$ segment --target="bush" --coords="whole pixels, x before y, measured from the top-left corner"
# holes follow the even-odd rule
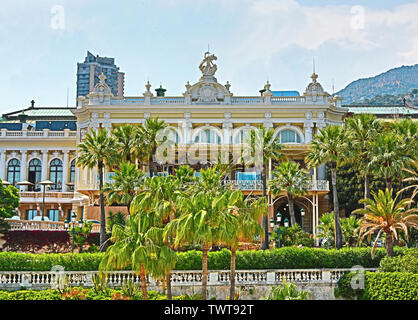
[[[408,272],[418,274],[418,249],[414,248],[409,250],[405,255],[393,257],[394,258],[388,257],[383,258],[380,262],[379,271],[384,272]]]
[[[365,268],[378,268],[381,260],[386,256],[385,248],[377,248],[374,260],[370,257],[371,248],[344,248],[339,250],[330,249],[286,247],[272,250],[259,250],[237,251],[236,267],[241,270],[250,269],[298,269],[321,268],[350,268],[358,264]],[[59,265],[68,271],[96,271],[104,253],[60,254],[34,254],[7,252],[1,252],[0,257],[0,271],[49,271],[54,266]],[[202,251],[191,250],[177,253],[178,260],[175,270],[202,270]],[[226,249],[208,253],[208,267],[212,270],[226,270],[230,268],[230,251]],[[395,247],[395,256],[417,249],[411,249]]]
[[[365,272],[365,278],[364,289],[353,289],[350,283],[355,273],[346,273],[338,280],[338,287],[335,291],[335,296],[348,299],[375,300],[418,300],[418,274],[395,272],[387,272],[381,273]]]
[[[280,227],[281,246],[285,247],[286,246],[298,246],[300,245],[304,247],[314,247],[314,240],[311,234],[307,232],[302,230],[298,223],[292,226],[287,228],[283,227]],[[278,232],[273,232],[271,239],[276,242],[279,236]]]
[[[42,290],[30,290],[8,291],[0,291],[0,300],[142,300],[142,293],[137,294],[136,296],[128,297],[120,290],[109,289],[107,294],[97,292],[93,289],[88,289],[77,287],[75,287],[68,290],[69,292],[61,293],[57,290],[52,289]],[[167,300],[166,296],[156,291],[150,290],[148,293],[148,300]],[[176,300],[184,300],[185,297],[179,296],[177,297],[172,297]]]

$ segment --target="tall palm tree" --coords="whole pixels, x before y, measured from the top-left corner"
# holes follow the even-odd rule
[[[182,213],[179,217],[169,222],[166,226],[164,234],[164,238],[166,241],[171,238],[176,248],[182,245],[188,245],[200,243],[202,248],[202,299],[206,301],[207,293],[207,286],[208,270],[207,266],[208,260],[208,252],[211,246],[220,242],[220,232],[221,226],[224,228],[229,227],[229,231],[232,232],[231,227],[233,223],[225,223],[226,220],[234,219],[233,215],[227,215],[228,205],[228,196],[233,191],[223,192],[207,192],[203,188],[192,193],[187,197],[181,197],[177,202]],[[204,186],[215,185],[216,173],[210,168],[201,171],[203,184]]]
[[[409,204],[413,201],[410,199],[404,199],[397,201],[399,193],[392,199],[392,189],[387,189],[384,191],[380,190],[377,194],[373,192],[373,199],[362,199],[359,201],[367,204],[365,208],[355,210],[354,213],[363,214],[363,216],[360,220],[361,225],[358,229],[360,239],[359,243],[360,245],[365,236],[367,236],[369,242],[373,234],[377,232],[376,240],[375,240],[372,251],[372,257],[374,256],[374,252],[377,244],[377,242],[383,231],[386,235],[385,245],[386,247],[387,255],[392,257],[393,255],[394,238],[398,240],[398,235],[397,230],[402,230],[405,234],[407,240],[408,238],[408,227],[418,229],[418,215],[413,213],[418,212],[418,208],[409,208]]]
[[[235,296],[236,254],[240,241],[251,242],[255,242],[258,237],[264,236],[264,231],[259,222],[261,217],[266,214],[266,202],[265,198],[261,197],[257,199],[253,199],[249,198],[245,199],[240,189],[231,194],[227,202],[229,208],[228,212],[237,218],[227,219],[221,225],[220,234],[221,242],[230,247],[231,251],[230,276],[230,300],[234,300]],[[223,217],[228,217],[228,215],[224,215]]]
[[[387,189],[392,189],[393,180],[401,177],[402,170],[412,159],[410,155],[406,153],[402,138],[394,132],[390,131],[385,131],[376,137],[372,144],[371,149],[372,156],[369,165],[376,175],[384,178]]]
[[[135,159],[136,137],[138,129],[138,126],[129,124],[124,124],[113,129],[112,134],[120,146],[119,153],[122,160],[123,161],[135,163]]]
[[[356,168],[364,177],[364,198],[370,198],[370,169],[369,164],[371,157],[371,144],[379,133],[382,127],[381,124],[373,114],[360,114],[347,119],[345,123],[348,135],[348,140],[349,148],[347,148],[349,162],[353,163]]]
[[[100,246],[102,251],[105,251],[106,231],[105,202],[103,190],[104,178],[104,171],[105,167],[114,164],[118,156],[117,151],[119,147],[118,143],[113,138],[105,129],[100,129],[96,131],[92,130],[86,134],[85,140],[78,145],[79,152],[77,160],[77,165],[83,168],[98,168],[99,177],[100,209]]]
[[[147,118],[145,122],[144,126],[139,127],[136,142],[138,146],[137,152],[140,158],[144,156],[146,160],[147,158],[149,168],[150,176],[151,177],[155,174],[154,165],[155,156],[157,151],[157,148],[161,145],[166,141],[168,137],[163,134],[163,130],[168,126],[164,120],[159,120],[157,116],[157,118]],[[144,152],[146,154],[140,154]]]
[[[144,191],[137,195],[132,203],[132,212],[148,211],[153,210],[158,216],[159,220],[161,224],[157,226],[163,228],[172,219],[176,218],[179,210],[178,208],[177,199],[182,196],[187,196],[181,189],[179,181],[172,176],[163,177],[156,176],[146,179]],[[171,268],[165,268],[165,283],[167,286],[167,296],[170,301],[172,296],[171,291]],[[175,265],[175,258],[174,260],[174,267]]]
[[[122,205],[126,205],[129,214],[130,210],[130,206],[132,201],[137,193],[141,191],[144,183],[144,173],[137,169],[136,165],[128,162],[123,162],[120,166],[120,170],[114,170],[114,175],[111,177],[112,181],[111,183],[106,183],[104,187],[104,191],[107,195],[106,199],[108,205],[116,202],[117,203]]]
[[[259,130],[251,130],[248,137],[247,133],[244,137],[244,148],[242,153],[243,155],[241,161],[247,166],[261,166],[261,175],[263,190],[263,197],[267,197],[267,179],[269,163],[271,161],[279,161],[284,159],[285,157],[281,150],[285,147],[280,142],[278,137],[274,136],[274,129],[268,129],[262,126]],[[262,244],[262,249],[265,250],[269,248],[268,221],[268,215],[266,214],[263,218],[262,223],[264,230],[264,238]]]
[[[338,250],[342,247],[342,235],[339,214],[339,208],[337,186],[337,168],[343,161],[347,146],[347,138],[345,130],[340,126],[334,125],[336,126],[329,126],[319,132],[319,133],[312,141],[310,150],[306,157],[306,161],[309,165],[316,166],[324,164],[328,164],[331,169],[333,196],[333,204],[335,216],[335,245]]]
[[[286,194],[289,206],[289,210],[291,221],[291,225],[294,225],[296,222],[295,218],[294,205],[294,196],[301,196],[306,194],[308,189],[307,185],[310,179],[307,170],[301,169],[299,164],[291,161],[283,162],[278,166],[274,169],[272,174],[274,178],[268,182],[273,195],[278,195],[284,190]]]

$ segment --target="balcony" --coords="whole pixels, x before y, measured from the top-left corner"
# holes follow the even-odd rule
[[[55,192],[47,191],[49,192],[45,192],[45,202],[48,203],[71,203],[74,197],[74,192],[65,192],[53,191]],[[37,192],[21,191],[23,192],[19,192],[20,198],[20,202],[23,203],[42,203],[43,199],[43,192]]]

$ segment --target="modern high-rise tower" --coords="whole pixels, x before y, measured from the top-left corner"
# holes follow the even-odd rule
[[[106,77],[105,81],[112,91],[113,95],[121,97],[124,95],[124,73],[119,71],[119,67],[114,64],[114,58],[102,57],[98,55],[95,56],[87,50],[87,55],[83,63],[77,63],[77,97],[86,95],[93,91],[94,87],[99,81],[99,76],[102,72]]]

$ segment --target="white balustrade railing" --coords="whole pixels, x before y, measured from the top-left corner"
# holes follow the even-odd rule
[[[305,97],[297,96],[292,97],[288,96],[290,97],[271,97],[271,103],[274,104],[284,104],[301,103],[305,103]]]
[[[65,227],[64,222],[60,221],[45,221],[25,220],[5,219],[10,226],[10,231],[68,231],[72,229],[72,224],[70,223],[68,230]],[[100,225],[97,223],[93,223],[91,233],[96,233],[100,232]]]
[[[286,282],[311,284],[320,283],[325,283],[329,284],[336,283],[344,273],[354,271],[351,269],[278,269],[276,270],[237,270],[235,276],[237,285],[281,285],[285,279]],[[90,287],[94,286],[93,280],[93,276],[98,275],[99,271],[0,271],[0,289],[39,288],[37,289],[56,288],[59,279],[65,279],[72,286]],[[198,270],[184,271],[176,270],[171,272],[171,286],[200,286],[202,282],[202,271]],[[140,283],[140,276],[132,271],[111,271],[106,273],[106,279],[109,287],[121,287],[125,282],[130,280],[135,283]],[[230,285],[230,273],[228,270],[208,271],[208,285]],[[147,275],[147,282],[149,286],[159,286],[160,282]],[[364,271],[376,272],[378,269],[370,268],[365,268]]]
[[[244,96],[240,97],[239,96],[235,97],[231,97],[231,104],[237,105],[246,104],[262,104],[264,103],[264,99],[261,97],[248,97]]]
[[[46,129],[42,131],[31,131],[25,130],[13,131],[5,129],[1,129],[3,130],[0,130],[0,137],[21,137],[25,139],[28,137],[34,138],[55,137],[53,138],[61,137],[66,138],[71,137],[75,137],[77,133],[75,132],[77,131],[70,131],[69,129],[65,129],[68,131],[53,131]]]
[[[262,180],[225,180],[224,183],[232,186],[237,189],[246,190],[262,190],[263,187]],[[309,181],[306,187],[307,187],[308,191],[329,191],[329,181],[325,180],[312,180],[314,181]]]

